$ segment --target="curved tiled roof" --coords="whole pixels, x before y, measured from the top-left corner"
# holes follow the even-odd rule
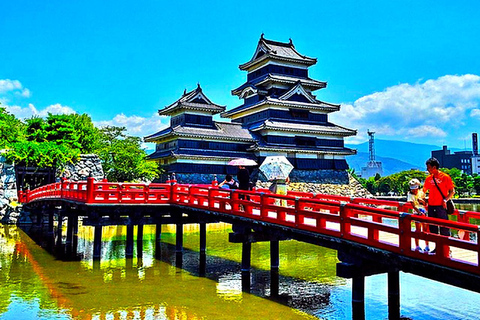
[[[240,70],[245,70],[256,64],[260,62],[268,59],[277,60],[300,63],[300,64],[313,65],[317,62],[317,58],[311,58],[300,54],[295,48],[291,40],[287,43],[285,43],[264,39],[263,34],[259,40],[255,53],[250,61],[239,66]],[[260,52],[265,54],[259,55]]]
[[[218,140],[227,140],[249,142],[255,141],[255,139],[250,131],[246,128],[242,128],[241,124],[235,123],[219,122],[215,122],[215,128],[207,128],[184,126],[177,126],[173,128],[170,127],[144,138],[145,142],[154,142],[162,139],[168,136],[199,137],[208,138]]]
[[[239,87],[231,91],[232,95],[239,95],[245,88],[250,86],[255,88],[257,86],[262,86],[270,82],[276,83],[289,84],[294,84],[300,82],[303,86],[312,90],[312,91],[323,88],[327,87],[327,82],[319,81],[309,78],[303,78],[295,77],[291,76],[269,73],[265,75],[245,83]]]
[[[343,136],[349,136],[356,135],[356,130],[348,129],[337,125],[331,124],[327,125],[294,123],[267,120],[263,122],[258,124],[254,127],[249,128],[253,131],[270,130],[288,132],[310,133],[315,134],[323,134]]]
[[[300,102],[288,100],[282,100],[270,97],[266,97],[265,99],[255,104],[246,106],[242,105],[233,109],[220,113],[221,117],[228,118],[236,114],[250,109],[254,109],[267,104],[286,107],[287,108],[295,108],[302,109],[315,110],[329,112],[334,112],[340,110],[340,105],[333,104],[317,100],[317,103],[310,103]]]
[[[198,84],[197,88],[187,93],[186,90],[181,98],[176,101],[170,105],[158,111],[159,115],[170,115],[179,110],[184,109],[199,111],[204,111],[208,112],[212,114],[216,114],[224,111],[226,107],[215,104],[204,94],[199,84]]]

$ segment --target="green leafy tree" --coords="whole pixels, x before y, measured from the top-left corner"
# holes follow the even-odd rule
[[[24,126],[22,122],[13,115],[6,111],[6,109],[0,106],[0,150],[8,147],[12,144],[18,141],[23,140],[24,130]]]
[[[26,166],[32,166],[41,168],[52,167],[62,167],[68,163],[73,163],[79,155],[79,152],[62,145],[59,145],[54,142],[49,142],[24,141],[13,143],[11,151],[6,154],[6,158],[12,163],[20,163]]]
[[[125,136],[125,127],[116,127],[109,126],[100,129],[100,133],[98,154],[102,161],[104,171],[109,181],[128,181],[151,180],[159,176],[160,171],[157,164],[154,162],[147,161],[146,153],[141,148],[141,139],[137,137]]]

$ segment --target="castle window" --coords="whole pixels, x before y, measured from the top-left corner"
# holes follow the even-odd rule
[[[292,118],[301,119],[307,119],[309,118],[309,114],[308,110],[294,109],[290,109],[290,113],[292,117]]]

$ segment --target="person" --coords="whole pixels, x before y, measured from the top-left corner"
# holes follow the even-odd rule
[[[227,174],[224,181],[217,186],[225,189],[236,189],[240,186],[239,185],[233,178],[230,174]]]
[[[273,193],[281,195],[287,195],[287,186],[290,182],[290,180],[288,176],[284,179],[274,179],[272,183],[269,188],[269,190]],[[275,201],[277,205],[287,206],[287,204],[286,200],[284,200],[278,201],[278,199]]]
[[[419,180],[414,178],[409,181],[409,186],[410,190],[407,195],[407,202],[411,203],[414,211],[412,212],[416,215],[426,216],[426,212],[425,205],[426,205],[425,194],[421,188],[420,189],[421,184]],[[430,249],[428,240],[425,241],[426,245],[425,249],[421,249],[419,245],[419,240],[416,236],[414,240],[415,242],[415,251],[418,251],[422,253],[429,253]],[[427,224],[415,221],[415,231],[418,232],[427,231]]]
[[[424,193],[428,192],[429,196],[428,203],[428,216],[431,217],[448,220],[448,217],[446,207],[446,202],[453,197],[455,190],[453,182],[450,176],[447,174],[438,170],[440,165],[436,158],[432,157],[426,161],[427,170],[430,175],[426,178],[423,189]],[[448,228],[444,227],[440,227],[440,234],[444,236],[450,236],[450,232]],[[430,232],[438,235],[438,226],[434,225],[430,225]],[[436,248],[430,253],[435,254]]]
[[[239,189],[244,190],[249,190],[250,186],[250,175],[248,169],[247,169],[243,166],[239,166],[239,169],[237,173],[237,178],[239,185]]]
[[[273,193],[277,194],[286,195],[287,193],[287,186],[290,182],[290,180],[288,176],[284,179],[274,179],[272,183],[269,188],[269,190]]]

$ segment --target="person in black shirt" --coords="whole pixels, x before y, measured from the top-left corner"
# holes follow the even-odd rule
[[[250,174],[248,170],[243,166],[239,166],[239,169],[237,173],[237,179],[239,183],[239,189],[244,190],[249,190],[250,186]]]

